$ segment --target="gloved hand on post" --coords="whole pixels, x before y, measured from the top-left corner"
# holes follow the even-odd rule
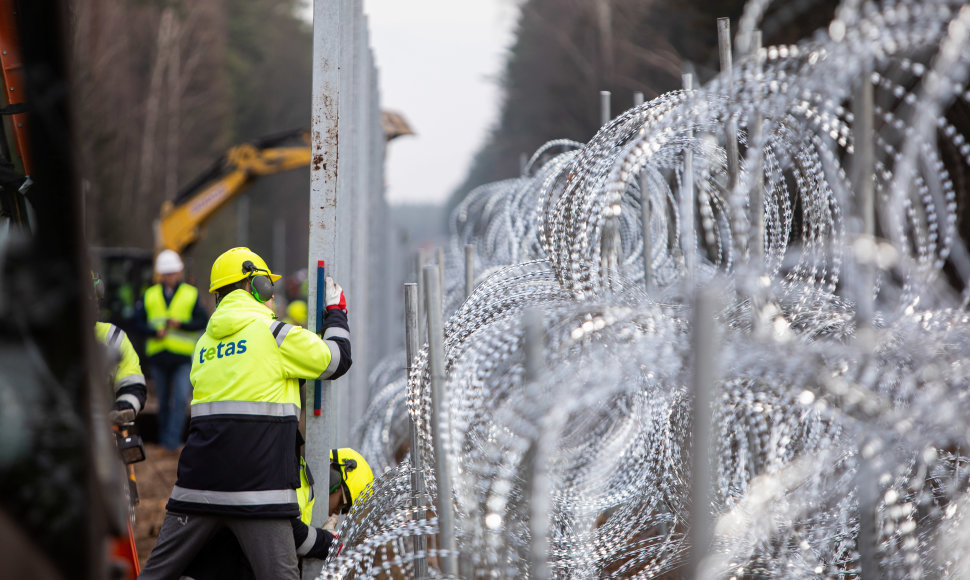
[[[321,529],[329,533],[332,537],[331,546],[336,546],[336,548],[330,550],[335,556],[339,554],[342,548],[342,544],[339,539],[339,534],[336,530],[338,523],[338,519],[337,515],[331,515],[326,521]]]
[[[337,309],[347,313],[347,307],[345,297],[341,286],[334,281],[331,277],[327,276],[326,279],[326,298],[325,302],[327,310]]]

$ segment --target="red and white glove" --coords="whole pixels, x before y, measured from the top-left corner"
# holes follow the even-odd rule
[[[326,297],[325,302],[327,310],[337,309],[347,313],[347,309],[346,300],[341,286],[335,282],[329,275],[326,279]]]
[[[321,529],[325,530],[331,534],[333,538],[331,545],[336,547],[332,554],[337,557],[342,549],[342,544],[339,539],[339,532],[336,531],[338,524],[338,517],[335,515],[331,515],[322,527]]]

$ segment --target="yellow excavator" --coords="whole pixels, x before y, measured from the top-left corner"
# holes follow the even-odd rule
[[[311,158],[308,132],[300,130],[267,137],[232,147],[206,171],[184,187],[173,201],[166,201],[161,208],[160,219],[156,227],[156,252],[166,248],[181,253],[199,239],[203,225],[229,202],[234,199],[251,183],[260,177],[308,166]],[[302,140],[301,144],[287,146],[285,143]]]
[[[162,206],[160,218],[156,233],[156,252],[166,249],[172,249],[181,254],[192,244],[198,240],[203,226],[217,212],[237,196],[251,183],[260,177],[308,166],[311,158],[308,130],[297,130],[267,137],[232,147],[206,171],[184,187],[174,201],[168,201]],[[386,110],[382,114],[382,126],[385,136],[385,143],[400,136],[414,133],[400,114]]]
[[[102,318],[126,330],[129,326],[135,302],[142,291],[153,283],[153,257],[163,249],[170,249],[184,255],[202,235],[205,225],[222,209],[241,194],[258,178],[309,166],[311,158],[308,130],[299,129],[265,137],[231,147],[207,169],[183,187],[174,200],[163,203],[155,229],[155,246],[153,250],[134,248],[92,248],[93,256],[105,285]],[[383,111],[381,121],[386,143],[400,136],[415,134],[402,115],[393,111]],[[137,350],[142,347],[137,337],[134,341]]]

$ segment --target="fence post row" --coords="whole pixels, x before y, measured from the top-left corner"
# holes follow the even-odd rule
[[[384,189],[384,143],[376,68],[362,1],[314,0],[311,132],[311,183],[309,209],[308,280],[309,329],[319,331],[315,314],[324,308],[317,296],[317,265],[322,261],[327,275],[332,277],[343,287],[348,303],[354,364],[349,373],[334,383],[321,382],[319,414],[310,410],[315,393],[307,392],[306,457],[310,466],[318,472],[329,464],[330,448],[359,445],[351,439],[351,429],[365,413],[369,397],[368,374],[375,361],[388,354],[396,342],[389,339],[387,329],[396,326],[392,278],[387,266],[399,263],[399,256],[388,255],[389,246],[396,255],[403,251],[387,243],[390,229]],[[320,525],[326,518],[326,502],[316,502],[313,524]],[[308,561],[304,567],[304,578],[314,578],[320,571],[320,562]]]
[[[405,344],[407,376],[409,381],[415,369],[413,365],[419,350],[418,295],[417,283],[405,283],[404,287],[405,329]],[[415,511],[421,513],[425,508],[425,498],[426,490],[423,473],[423,464],[420,445],[418,428],[414,421],[413,417],[409,417],[410,452],[413,471],[411,478],[412,491]],[[425,554],[427,549],[427,539],[422,535],[414,535],[412,545],[414,555],[415,577],[419,580],[428,577],[427,557],[418,554]]]
[[[443,320],[442,313],[442,294],[440,285],[440,272],[435,265],[424,266],[423,274],[426,290],[429,344],[429,363],[431,379],[432,403],[432,434],[436,467],[435,471],[437,486],[437,505],[439,525],[439,558],[442,573],[451,576],[456,576],[458,571],[458,556],[455,529],[454,510],[450,477],[449,458],[444,448],[443,425],[441,413],[445,377],[444,372]]]

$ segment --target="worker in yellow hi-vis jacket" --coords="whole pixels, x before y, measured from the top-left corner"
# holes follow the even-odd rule
[[[193,353],[191,378],[194,389],[188,438],[179,460],[178,477],[170,498],[158,541],[140,577],[147,579],[178,577],[213,535],[227,527],[236,537],[257,578],[296,580],[298,574],[291,519],[300,515],[297,492],[301,484],[297,450],[301,402],[299,383],[300,379],[334,379],[350,369],[350,337],[343,291],[332,279],[326,279],[326,311],[320,336],[308,330],[275,320],[273,312],[276,276],[262,258],[250,249],[239,247],[221,254],[212,265],[209,291],[217,295],[217,307]]]

